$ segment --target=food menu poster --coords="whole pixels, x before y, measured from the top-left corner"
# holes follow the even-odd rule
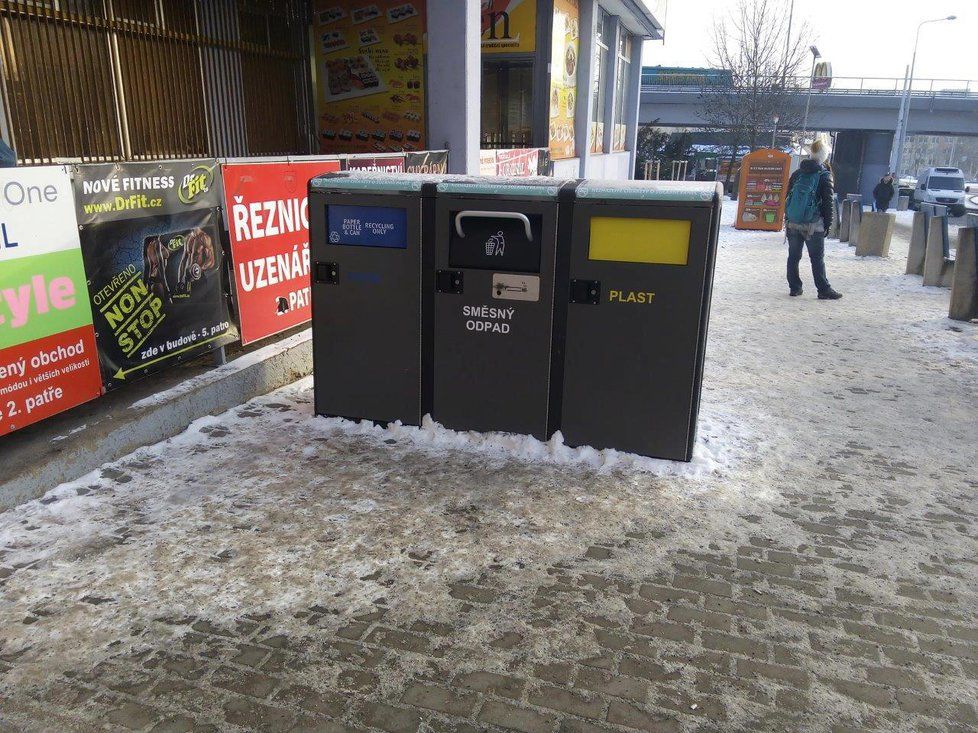
[[[425,0],[378,0],[371,2],[344,0],[315,0],[312,22],[314,51],[316,59],[319,151],[324,154],[359,153],[382,153],[423,150],[426,146],[424,67],[426,16]]]
[[[757,150],[746,156],[742,162],[736,228],[747,229],[778,231],[783,227],[785,203],[791,156],[778,150]]]
[[[573,158],[575,154],[575,113],[577,97],[577,72],[579,57],[579,13],[578,0],[554,0],[553,39],[551,65],[551,84],[549,114],[549,148],[553,159]]]

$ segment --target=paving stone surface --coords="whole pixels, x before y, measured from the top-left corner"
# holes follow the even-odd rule
[[[583,733],[777,731],[978,731],[978,514],[976,461],[978,345],[975,328],[946,321],[947,294],[904,277],[899,239],[889,260],[856,260],[846,245],[829,245],[829,273],[845,300],[788,299],[783,283],[780,237],[723,231],[703,409],[703,447],[692,467],[554,460],[559,451],[454,446],[422,434],[355,428],[313,417],[308,380],[196,425],[186,435],[142,451],[0,517],[0,731],[301,731],[399,733]]]

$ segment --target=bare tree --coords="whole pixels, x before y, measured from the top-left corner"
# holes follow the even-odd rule
[[[738,148],[745,146],[752,151],[764,145],[766,136],[774,132],[791,133],[801,129],[803,110],[791,97],[798,88],[798,75],[805,73],[806,49],[811,39],[811,30],[804,24],[791,30],[786,0],[737,0],[726,15],[715,20],[712,35],[711,65],[729,72],[729,77],[718,76],[703,87],[703,108],[701,115],[709,129],[728,141],[730,148],[730,161],[727,184],[736,160]]]

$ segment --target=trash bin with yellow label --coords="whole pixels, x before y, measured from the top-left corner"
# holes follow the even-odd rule
[[[422,327],[431,298],[422,293],[423,276],[431,270],[425,238],[427,222],[433,212],[435,187],[440,175],[340,173],[313,178],[309,186],[309,208],[312,290],[313,360],[315,412],[321,415],[419,425],[423,414],[429,410],[422,397],[422,354],[428,345],[428,334]]]
[[[438,184],[434,231],[435,269],[431,284],[435,294],[432,315],[433,356],[431,366],[432,417],[446,427],[457,430],[498,431],[528,434],[546,441],[554,429],[549,419],[557,236],[558,199],[576,184],[550,178],[472,178],[463,180],[449,179]]]
[[[691,461],[697,422],[722,192],[718,183],[582,181],[575,190],[568,251],[558,275],[554,382],[562,385],[560,400],[552,406],[552,417],[569,445],[609,448],[671,460]]]

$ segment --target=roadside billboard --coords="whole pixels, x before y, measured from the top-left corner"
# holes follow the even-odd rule
[[[9,433],[100,396],[102,389],[96,342],[74,209],[70,176],[64,166],[3,169],[0,173],[0,436]]]
[[[77,217],[105,386],[112,390],[126,381],[162,370],[173,363],[194,358],[237,339],[230,321],[221,242],[221,183],[216,160],[192,160],[83,165],[78,167],[74,180]]]
[[[425,62],[426,0],[376,0],[369,2],[346,0],[316,0],[313,4],[312,27],[317,86],[317,108],[319,112],[319,151],[324,154],[410,151],[426,148]]]
[[[307,192],[309,180],[317,175],[341,170],[340,160],[254,163],[230,163],[223,166],[223,180],[235,293],[242,343],[248,344],[308,322],[311,318],[310,287],[309,224]]]

